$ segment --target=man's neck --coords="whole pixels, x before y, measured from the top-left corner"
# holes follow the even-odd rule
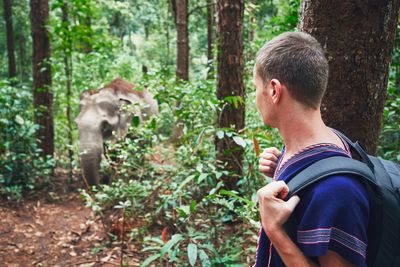
[[[285,145],[286,156],[289,157],[296,153],[300,150],[308,146],[319,143],[333,143],[342,146],[340,140],[324,123],[319,110],[294,110],[285,114],[281,119],[282,123],[278,127],[284,141]]]

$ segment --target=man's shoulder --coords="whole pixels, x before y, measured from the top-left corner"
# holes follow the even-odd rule
[[[304,191],[303,195],[307,198],[311,198],[315,201],[321,199],[324,201],[331,201],[338,202],[349,203],[350,200],[355,199],[363,202],[368,201],[368,197],[366,188],[364,183],[361,178],[351,174],[336,174],[327,177],[309,186],[309,188]]]

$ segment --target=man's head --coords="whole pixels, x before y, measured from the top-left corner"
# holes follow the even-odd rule
[[[264,45],[257,54],[254,71],[255,81],[262,82],[263,86],[267,86],[274,79],[282,85],[286,87],[291,97],[302,104],[307,108],[318,109],[327,86],[328,76],[328,64],[321,46],[315,38],[308,34],[300,32],[286,32],[276,37]]]

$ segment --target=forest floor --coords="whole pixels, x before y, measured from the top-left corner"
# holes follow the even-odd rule
[[[57,174],[56,179],[50,186],[22,200],[18,204],[2,199],[0,206],[0,266],[15,267],[28,267],[32,266],[45,267],[50,266],[83,267],[106,266],[121,266],[121,242],[109,243],[105,228],[100,218],[94,215],[91,209],[85,207],[78,191],[79,185],[67,190],[66,186],[67,178],[66,174]],[[125,247],[123,256],[125,264],[129,262],[128,266],[140,266],[141,257],[139,245],[129,242]]]

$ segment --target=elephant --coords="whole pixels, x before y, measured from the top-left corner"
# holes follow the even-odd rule
[[[127,132],[129,126],[134,116],[138,117],[140,121],[146,120],[149,116],[158,114],[158,105],[153,95],[146,89],[139,91],[133,90],[135,85],[127,81],[120,78],[116,78],[104,87],[97,90],[87,90],[82,92],[80,98],[80,111],[75,120],[78,128],[80,144],[80,152],[81,166],[84,178],[88,186],[97,186],[101,183],[100,174],[100,164],[104,148],[104,141],[108,139],[124,138]]]

